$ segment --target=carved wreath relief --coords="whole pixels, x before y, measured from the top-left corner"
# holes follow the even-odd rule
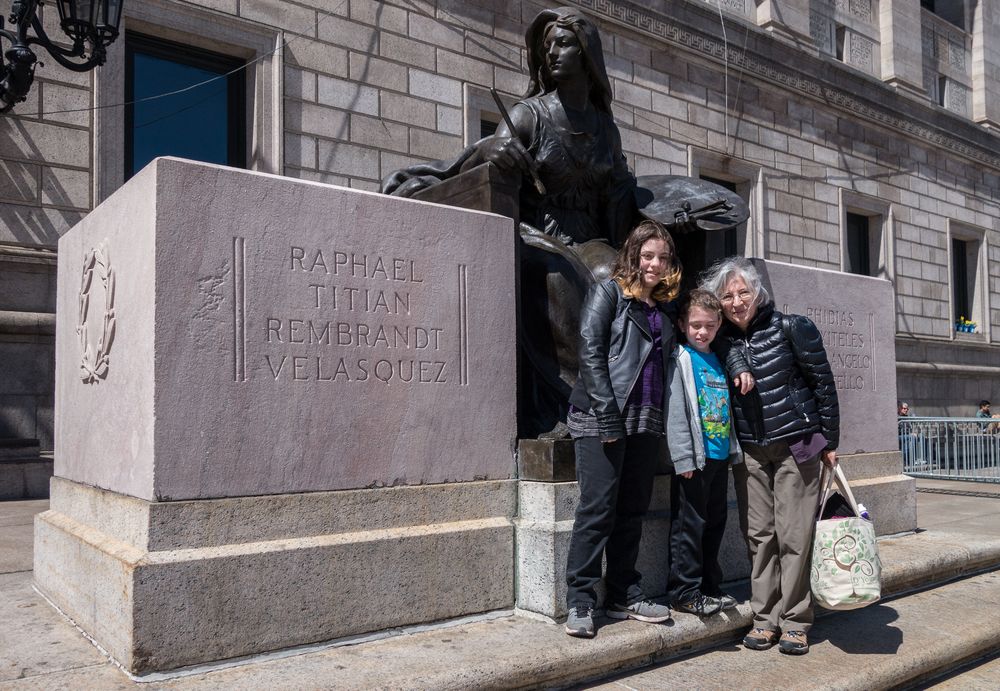
[[[114,338],[116,317],[114,308],[115,278],[107,250],[102,243],[87,252],[84,258],[79,301],[79,320],[77,329],[82,353],[80,376],[84,383],[95,383],[107,376],[109,365],[109,353]],[[95,345],[91,343],[88,326],[91,292],[95,284],[95,276],[104,289],[104,299],[101,334]]]

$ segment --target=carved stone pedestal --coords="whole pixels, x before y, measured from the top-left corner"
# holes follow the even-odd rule
[[[39,588],[132,673],[166,669],[513,606],[513,518],[516,511],[514,229],[510,218],[174,159],[156,159],[61,238],[58,288],[56,462],[51,509],[36,518],[35,577]]]

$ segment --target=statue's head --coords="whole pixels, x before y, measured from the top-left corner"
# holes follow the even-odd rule
[[[528,55],[529,85],[526,97],[549,92],[555,89],[556,83],[549,70],[546,58],[546,37],[554,26],[571,30],[580,42],[591,87],[590,99],[598,109],[610,114],[612,97],[610,84],[604,63],[602,46],[599,33],[595,24],[577,9],[568,7],[540,11],[526,32],[525,38]]]

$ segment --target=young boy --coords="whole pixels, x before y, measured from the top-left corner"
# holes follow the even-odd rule
[[[675,473],[671,486],[670,564],[668,580],[668,592],[674,610],[704,616],[737,606],[736,598],[721,591],[722,570],[717,560],[726,524],[729,464],[740,462],[739,449],[730,421],[729,393],[725,369],[709,348],[722,323],[722,305],[712,293],[695,288],[681,300],[678,324],[688,343],[677,346],[668,366],[669,398],[666,425],[666,438]]]

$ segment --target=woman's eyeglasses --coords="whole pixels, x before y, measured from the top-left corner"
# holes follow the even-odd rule
[[[749,303],[753,297],[753,293],[746,289],[742,289],[735,296],[732,294],[726,294],[721,297],[720,300],[723,304],[729,305],[735,302],[735,298],[738,296],[743,303]]]

